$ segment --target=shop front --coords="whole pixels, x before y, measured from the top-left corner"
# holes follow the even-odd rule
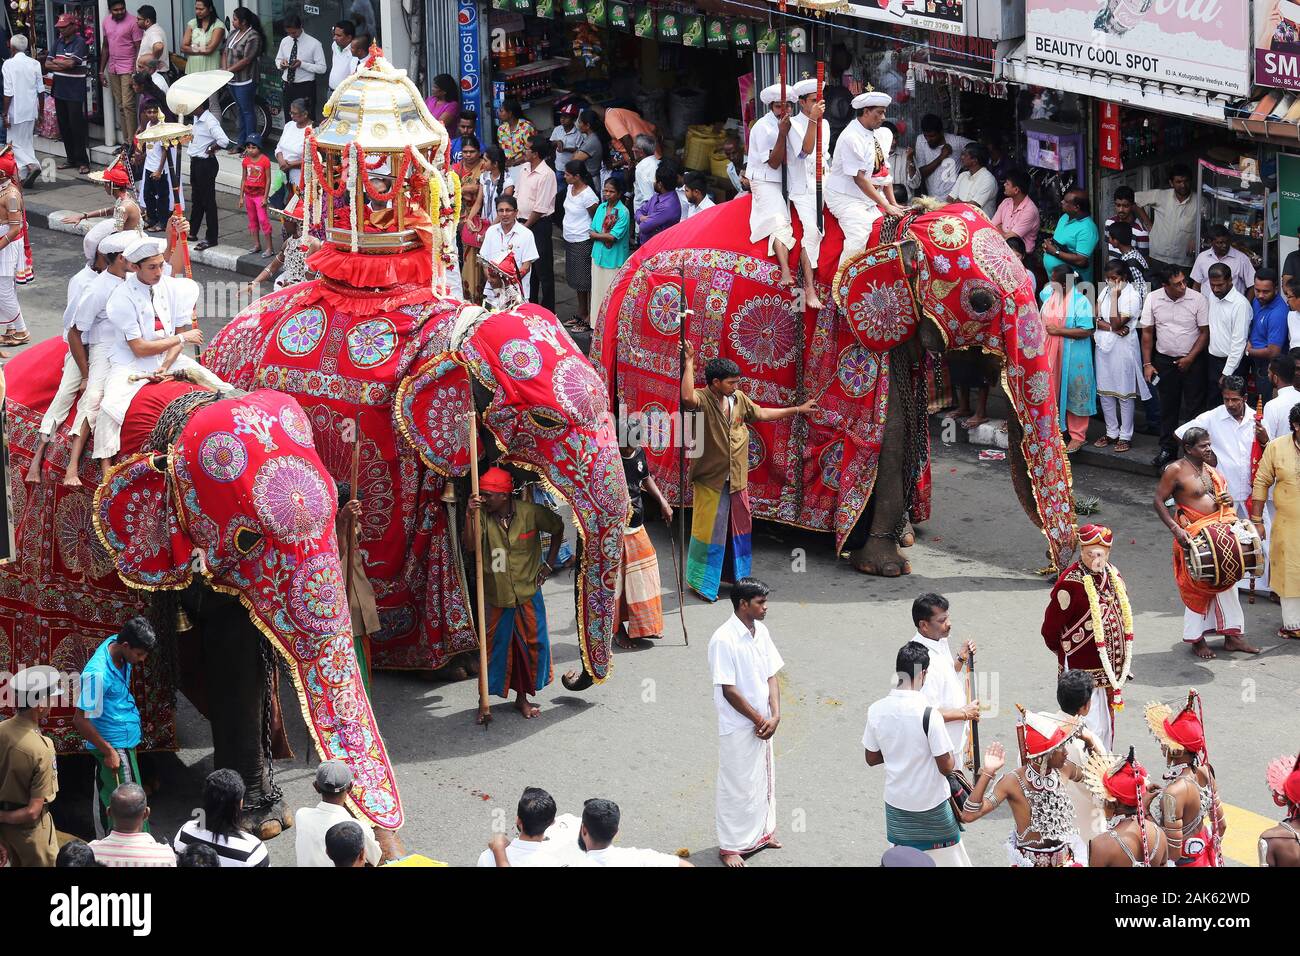
[[[1277,189],[1274,151],[1233,129],[1229,116],[1233,103],[1250,95],[1252,51],[1249,4],[1187,6],[1154,4],[1137,14],[1122,4],[1108,4],[1099,14],[1096,0],[1026,0],[1026,40],[1006,63],[1006,76],[1027,88],[1021,97],[1023,159],[1039,186],[1044,231],[1051,230],[1064,190],[1076,185],[1090,193],[1099,230],[1114,214],[1114,191],[1124,185],[1138,192],[1168,188],[1171,170],[1189,169],[1198,205],[1199,230],[1187,262],[1208,245],[1214,225],[1228,227],[1234,245],[1249,256],[1256,267],[1277,263],[1274,226],[1270,230],[1269,197]]]

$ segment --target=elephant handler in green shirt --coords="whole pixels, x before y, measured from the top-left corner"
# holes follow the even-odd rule
[[[482,551],[485,588],[489,693],[508,698],[510,689],[517,691],[516,707],[527,720],[539,716],[539,708],[528,698],[548,685],[553,679],[545,606],[540,588],[557,565],[565,530],[564,520],[545,507],[519,500],[513,496],[513,479],[507,470],[493,466],[480,477],[480,495],[470,497],[464,539],[467,552]],[[476,538],[470,530],[469,516],[480,512],[481,537]],[[542,559],[541,532],[551,535],[547,558]]]

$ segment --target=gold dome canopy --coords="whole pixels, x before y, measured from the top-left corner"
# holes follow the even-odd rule
[[[340,84],[324,109],[324,119],[314,127],[317,146],[337,150],[350,143],[356,143],[365,151],[400,151],[407,148],[439,151],[449,140],[448,131],[428,110],[418,89],[404,70],[396,69],[375,50],[362,65]]]

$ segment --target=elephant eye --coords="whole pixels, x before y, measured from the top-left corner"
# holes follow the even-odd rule
[[[235,548],[241,555],[248,555],[263,541],[263,535],[257,531],[241,526],[236,532],[234,539]]]
[[[977,289],[971,293],[969,300],[970,306],[973,311],[981,315],[986,313],[993,309],[995,304],[995,298],[992,293],[985,289]]]
[[[548,409],[542,408],[534,408],[527,411],[526,415],[537,429],[544,433],[564,430],[567,426],[566,421],[557,414]]]

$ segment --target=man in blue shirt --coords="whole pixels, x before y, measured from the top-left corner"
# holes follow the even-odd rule
[[[1043,266],[1049,276],[1056,265],[1063,263],[1079,277],[1080,281],[1093,282],[1093,255],[1099,241],[1099,232],[1092,218],[1089,197],[1082,190],[1070,190],[1061,201],[1062,215],[1058,221],[1052,238],[1043,243]]]
[[[95,759],[96,836],[101,839],[110,832],[109,807],[113,791],[122,783],[140,783],[136,752],[141,740],[141,715],[129,688],[133,667],[143,663],[156,648],[157,638],[151,625],[144,617],[136,616],[126,622],[119,633],[105,640],[88,661],[80,676],[80,688],[73,719],[73,727],[85,740],[85,747]]]
[[[66,158],[60,169],[78,167],[81,174],[90,172],[87,138],[88,127],[85,112],[87,94],[86,65],[89,55],[88,47],[80,32],[81,23],[73,14],[63,13],[56,19],[57,36],[49,56],[44,63],[44,70],[53,74],[53,93],[60,136],[65,146]]]
[[[472,110],[462,110],[458,117],[457,136],[451,140],[450,149],[450,162],[454,164],[462,161],[462,144],[464,136],[476,134],[477,114]]]
[[[1275,270],[1267,267],[1256,271],[1254,287],[1255,295],[1252,305],[1253,316],[1246,353],[1252,362],[1258,393],[1266,403],[1273,397],[1273,387],[1268,375],[1269,364],[1273,358],[1287,351],[1289,342],[1288,321],[1289,309],[1285,301],[1279,294],[1279,277]]]

